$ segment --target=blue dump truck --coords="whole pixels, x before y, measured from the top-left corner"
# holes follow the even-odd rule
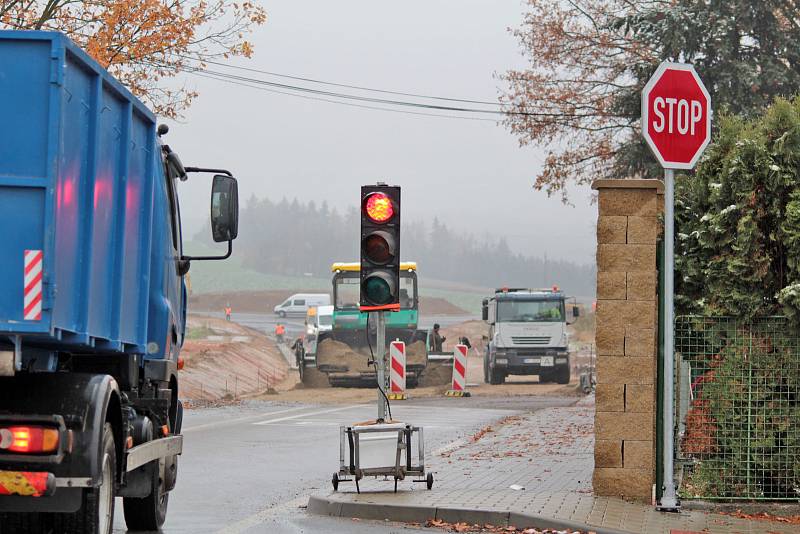
[[[186,167],[162,139],[169,129],[156,125],[156,117],[115,79],[63,35],[50,32],[1,31],[0,36],[0,213],[4,217],[0,248],[0,532],[111,532],[116,495],[122,497],[126,523],[131,530],[156,530],[164,523],[169,491],[175,488],[179,455],[182,451],[182,407],[179,397],[180,350],[184,339],[187,294],[184,278],[193,260],[225,259],[230,255],[238,224],[237,180],[226,170]],[[214,242],[227,243],[227,255],[194,258],[183,255],[177,184],[196,172],[211,175],[211,228]]]

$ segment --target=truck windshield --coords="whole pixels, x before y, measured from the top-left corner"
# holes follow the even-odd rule
[[[534,301],[508,300],[508,301],[497,301],[497,322],[562,322],[564,317],[564,310],[563,301],[558,300]]]
[[[360,278],[351,276],[340,276],[336,279],[335,300],[335,305],[337,309],[350,308],[358,308],[360,295]],[[400,278],[400,284],[399,297],[401,309],[416,309],[416,278],[408,273],[402,272]]]
[[[336,281],[336,300],[335,304],[337,309],[348,308],[359,308],[360,286],[360,279],[356,277],[339,277]]]

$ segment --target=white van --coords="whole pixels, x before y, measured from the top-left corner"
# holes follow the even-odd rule
[[[273,312],[282,318],[291,315],[295,315],[306,316],[309,307],[314,307],[330,305],[331,303],[330,295],[326,294],[294,294],[287,299],[282,303],[274,307]]]
[[[333,317],[334,307],[331,305],[323,305],[325,306],[310,307],[306,318],[306,332],[308,336],[316,335],[321,332],[331,331],[333,327]]]

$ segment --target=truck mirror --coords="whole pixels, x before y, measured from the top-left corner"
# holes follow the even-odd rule
[[[577,318],[580,316],[580,310],[578,306],[573,306],[573,315],[576,319]]]
[[[485,300],[483,300],[482,305],[482,320],[487,321],[488,321],[488,302]]]
[[[238,185],[236,179],[230,176],[222,175],[215,175],[213,179],[211,201],[211,223],[213,239],[216,242],[232,241],[238,234]]]

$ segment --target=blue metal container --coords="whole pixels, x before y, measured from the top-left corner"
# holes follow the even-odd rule
[[[182,340],[185,312],[183,279],[175,273],[175,260],[180,250],[180,228],[174,186],[165,179],[154,114],[83,51],[58,32],[0,31],[0,213],[5,221],[0,242],[0,334],[22,335],[23,345],[70,351],[130,352],[162,357]],[[36,259],[41,250],[41,278],[38,282]]]

